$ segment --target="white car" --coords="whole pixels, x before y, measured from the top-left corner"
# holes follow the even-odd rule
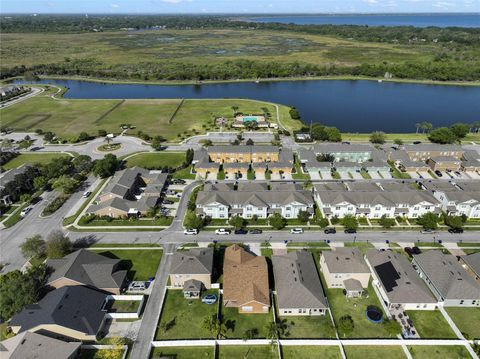
[[[84,198],[88,198],[91,194],[93,192],[89,191],[87,191],[83,193],[82,197]]]
[[[20,214],[21,217],[25,217],[32,209],[32,207],[27,207],[23,209]]]
[[[302,228],[292,228],[290,231],[291,234],[303,234],[303,232],[304,232]]]
[[[196,235],[198,234],[198,230],[196,229],[185,229],[184,232],[185,235]]]
[[[127,291],[133,291],[131,292],[138,291],[145,291],[146,289],[146,287],[145,282],[141,281],[134,281],[129,284]]]
[[[216,230],[215,229],[215,234],[218,235],[228,235],[230,234],[230,230],[224,229],[225,228],[221,228]]]

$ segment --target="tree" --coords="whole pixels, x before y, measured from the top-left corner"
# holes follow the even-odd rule
[[[93,169],[93,173],[97,176],[102,178],[106,178],[112,176],[119,167],[119,161],[115,155],[111,154],[107,154],[103,159],[98,160],[94,162]]]
[[[310,217],[310,213],[307,211],[300,210],[298,213],[298,219],[303,223],[307,223],[309,221]]]
[[[202,217],[196,215],[195,212],[189,212],[185,217],[184,224],[186,228],[191,229],[195,229],[200,230],[204,225],[204,221]]]
[[[395,221],[393,218],[389,218],[385,215],[383,215],[379,220],[379,224],[384,228],[388,229],[395,225]]]
[[[43,136],[44,141],[48,142],[52,142],[54,140],[55,136],[56,135],[52,132],[50,131],[46,131],[48,132],[45,132]]]
[[[404,143],[402,139],[394,139],[394,144],[395,144],[399,146],[403,145]]]
[[[160,326],[160,328],[164,334],[171,329],[176,325],[176,317],[174,317],[174,318],[166,322],[162,322]]]
[[[299,112],[295,107],[291,107],[289,111],[289,113],[292,119],[299,120],[301,117]]]
[[[335,142],[340,142],[342,139],[341,132],[335,127],[325,127],[324,130],[326,136],[328,141]]]
[[[438,226],[438,217],[436,214],[429,212],[430,213],[426,213],[417,219],[417,223],[422,226],[425,229],[433,230],[437,228]]]
[[[207,330],[215,337],[219,336],[220,338],[224,338],[226,335],[226,327],[224,323],[218,318],[216,314],[214,314],[210,316],[206,316],[203,321],[203,328]]]
[[[385,331],[389,333],[391,337],[394,337],[400,332],[399,325],[394,319],[387,319],[383,321],[382,325],[385,330]]]
[[[271,322],[267,324],[265,328],[267,333],[267,338],[271,340],[270,342],[272,351],[273,351],[276,343],[279,337],[279,335],[276,323]]]
[[[91,138],[90,137],[89,134],[85,132],[81,132],[78,137],[78,142],[87,141]]]
[[[38,176],[33,179],[33,184],[35,189],[38,190],[43,189],[47,186],[48,182],[48,179],[44,176]]]
[[[70,177],[66,175],[62,175],[55,180],[52,185],[53,188],[59,190],[66,194],[70,194],[74,192],[77,188],[79,184],[79,182],[71,177]]]
[[[23,256],[27,259],[34,257],[42,257],[45,253],[46,248],[45,246],[45,242],[40,235],[36,235],[34,236],[26,239],[24,243],[20,246],[21,251]]]
[[[327,135],[325,131],[325,127],[322,125],[317,123],[312,126],[310,131],[310,135],[313,140],[317,140],[324,141],[328,139]]]
[[[341,220],[341,224],[348,230],[356,230],[358,227],[358,220],[352,215],[345,215]]]
[[[245,341],[253,339],[257,337],[259,333],[258,329],[256,328],[251,328],[253,329],[248,329],[244,332],[242,336],[242,340]]]
[[[427,122],[426,123],[425,121],[420,123],[420,127],[423,131],[423,133],[427,132],[427,133],[432,130],[433,126],[431,123]]]
[[[250,138],[246,141],[246,145],[251,145],[249,146],[254,145],[254,141]]]
[[[457,140],[457,136],[449,128],[445,127],[440,127],[430,132],[428,139],[432,142],[442,144],[451,144],[456,142]]]
[[[235,228],[236,229],[240,229],[244,227],[246,223],[245,219],[238,215],[234,216],[232,216],[229,221],[229,224]]]
[[[186,166],[190,165],[192,163],[194,156],[194,150],[190,148],[186,150],[186,157],[185,162]]]
[[[98,131],[98,135],[99,137],[103,137],[107,136],[107,131],[103,129],[99,129]]]
[[[470,129],[469,125],[461,123],[455,123],[457,124],[453,124],[450,128],[457,138],[465,138],[467,134],[468,134]]]
[[[233,115],[235,118],[236,114],[237,116],[238,106],[234,105],[232,106],[231,107],[232,111],[233,109]]]
[[[151,147],[156,150],[158,151],[162,149],[162,143],[166,141],[166,139],[161,136],[155,136],[151,142]]]
[[[202,141],[203,143],[203,147],[208,147],[213,145],[213,142],[210,140],[204,140]]]
[[[417,123],[415,124],[416,130],[417,135],[421,126],[421,124],[420,123]]]
[[[384,132],[380,131],[374,131],[376,132],[372,132],[370,136],[370,142],[374,144],[384,144],[386,141],[386,136]]]
[[[284,218],[278,213],[274,213],[269,219],[270,227],[271,225],[274,229],[279,230],[285,227],[287,223],[287,220]]]
[[[444,221],[445,225],[446,225],[452,228],[462,228],[464,224],[463,218],[460,216],[445,216]]]
[[[48,258],[52,258],[54,259],[63,257],[68,254],[72,252],[72,248],[73,246],[69,238],[65,235],[64,235],[62,231],[58,230],[54,230],[48,235],[46,243],[46,253]]]
[[[355,326],[354,323],[353,318],[349,315],[345,315],[341,317],[340,317],[338,322],[338,326],[341,331],[343,332],[344,336],[345,336],[350,333],[353,332]]]
[[[93,166],[93,163],[91,157],[87,155],[79,155],[72,160],[72,164],[74,168],[77,173],[89,173]]]
[[[327,153],[323,153],[318,155],[317,156],[317,161],[322,162],[334,162],[335,160],[335,156],[333,154]]]

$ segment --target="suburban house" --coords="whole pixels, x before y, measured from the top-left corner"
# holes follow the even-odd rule
[[[363,289],[368,287],[370,278],[370,271],[359,249],[355,247],[339,247],[328,251],[322,251],[320,259],[320,266],[328,288],[343,288],[347,297],[356,297],[363,295]]]
[[[24,86],[19,86],[12,84],[2,87],[0,87],[0,100],[3,100],[17,95],[25,91],[26,90],[22,87]]]
[[[114,218],[144,215],[151,208],[156,206],[168,180],[168,173],[158,173],[158,171],[149,171],[144,168],[133,167],[117,172],[102,191],[97,197],[97,203],[89,207],[87,212],[99,216],[109,216]]]
[[[276,146],[264,145],[227,145],[225,146],[210,146],[207,150],[210,160],[217,163],[225,163],[244,162],[248,163],[265,162],[272,162],[279,161],[280,148]]]
[[[430,168],[425,161],[412,160],[406,151],[402,149],[396,149],[398,150],[388,151],[387,158],[393,162],[395,166],[399,168],[401,171],[410,172],[416,172],[418,171],[423,172],[427,172]]]
[[[461,168],[462,162],[461,160],[452,156],[436,156],[428,159],[427,162],[431,169],[435,171],[439,170],[441,171],[450,170],[457,171]]]
[[[333,156],[335,162],[347,162],[362,163],[367,161],[371,159],[374,148],[370,145],[356,144],[330,143],[324,143],[313,146],[313,152],[317,155],[329,155]]]
[[[81,286],[66,286],[48,293],[47,295],[36,304],[28,305],[19,313],[13,316],[9,323],[9,325],[14,333],[20,333],[25,331],[41,333],[57,339],[74,339],[82,341],[96,341],[97,336],[103,327],[106,316],[106,311],[104,305],[106,301],[107,295],[96,290]]]
[[[226,248],[224,257],[223,276],[223,302],[226,307],[237,307],[240,313],[268,313],[270,305],[270,295],[269,290],[268,267],[265,257],[261,256],[256,256],[248,252],[238,245],[235,244]]]
[[[170,273],[170,283],[175,288],[183,288],[185,298],[198,298],[202,290],[211,288],[211,281],[213,265],[213,248],[193,248],[188,250],[175,252],[172,258],[172,265]]]
[[[458,145],[449,145],[433,144],[424,143],[426,144],[405,145],[402,147],[412,161],[419,162],[425,162],[429,159],[436,157],[442,157],[444,156],[453,157],[457,159],[462,159],[464,152],[462,146]]]
[[[277,256],[273,256],[272,259],[276,290],[279,316],[305,316],[324,315],[328,309],[328,303],[324,293],[312,254],[306,251],[294,251],[283,255]]]
[[[228,163],[228,162],[223,164],[223,168],[225,175],[225,179],[228,179],[247,178],[247,175],[250,168],[250,164],[248,163],[240,162]]]
[[[439,304],[423,281],[418,275],[408,260],[404,255],[393,252],[389,250],[385,251],[381,251],[376,249],[370,249],[365,256],[366,262],[372,274],[373,280],[373,285],[380,294],[381,298],[390,309],[417,310],[434,310]]]
[[[314,185],[315,193],[315,199],[323,216],[329,218],[335,216],[339,218],[350,215],[375,219],[380,218],[384,215],[389,218],[394,218],[400,216],[411,218],[417,218],[426,213],[431,212],[441,214],[441,205],[437,199],[430,193],[414,189],[401,184],[397,186],[388,184],[382,184],[366,183],[362,183],[337,186],[318,184]]]
[[[464,153],[462,162],[461,169],[475,178],[479,179],[478,175],[478,171],[480,171],[480,155],[477,151],[473,150],[466,150]]]
[[[200,161],[202,162],[197,162],[195,165],[195,172],[197,173],[197,177],[200,179],[206,179],[209,177],[210,173],[212,177],[216,179],[220,168],[220,164],[219,163],[204,161]]]
[[[480,307],[480,285],[464,270],[454,255],[446,254],[439,250],[430,250],[414,256],[412,263],[421,277],[441,304],[446,307]]]
[[[35,333],[25,331],[13,337],[0,342],[0,358],[5,359],[52,359],[72,359],[77,358],[81,347],[81,342],[66,342]]]
[[[46,265],[50,273],[48,280],[47,285],[58,289],[67,286],[85,286],[99,289],[114,294],[120,294],[127,280],[127,270],[120,269],[121,260],[106,257],[85,249],[81,249],[59,259],[48,259]]]
[[[1,174],[0,175],[0,203],[5,205],[9,205],[13,202],[10,195],[1,194],[6,185],[15,179],[16,176],[24,174],[31,166],[28,164],[23,164],[17,168],[12,169]],[[33,182],[26,182],[26,186],[33,189]],[[15,192],[18,193],[18,189],[16,189]]]
[[[480,183],[473,181],[458,181],[454,182],[438,181],[423,181],[418,184],[428,192],[432,194],[441,204],[443,210],[449,215],[461,216],[464,215],[469,218],[480,218]]]
[[[479,283],[480,283],[480,252],[476,252],[468,255],[461,256],[460,259],[460,263],[461,265],[467,272],[469,274]]]
[[[246,219],[255,216],[259,218],[266,218],[275,213],[279,213],[285,218],[297,218],[300,211],[306,211],[312,214],[314,202],[311,192],[302,190],[300,186],[291,184],[291,186],[278,186],[272,185],[271,189],[263,187],[239,186],[237,190],[233,190],[229,187],[213,186],[205,186],[204,190],[198,192],[196,202],[198,215],[209,216],[212,218],[222,218],[226,219],[233,215],[238,215]]]

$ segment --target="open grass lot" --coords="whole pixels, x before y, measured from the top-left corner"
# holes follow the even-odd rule
[[[121,250],[99,251],[97,253],[110,258],[117,258],[122,260],[122,266],[128,270],[128,278],[131,280],[147,281],[150,277],[155,277],[156,272],[162,256],[162,250],[132,250],[127,249]],[[97,249],[101,250],[101,248]]]
[[[327,296],[333,316],[337,325],[340,318],[345,315],[350,315],[354,322],[354,329],[352,333],[347,334],[338,329],[338,333],[341,338],[391,338],[396,337],[386,330],[382,324],[376,324],[369,321],[366,316],[366,308],[370,305],[374,305],[379,308],[382,308],[372,286],[371,280],[367,291],[368,299],[365,295],[361,298],[346,298],[342,289],[332,289],[327,287],[322,274],[322,284]],[[400,328],[398,328],[398,333],[400,333]]]
[[[447,312],[459,329],[465,335],[471,338],[480,339],[480,308],[445,308]]]
[[[220,346],[218,349],[218,359],[278,359],[278,352],[276,347],[272,350],[271,346],[261,346],[257,345],[253,346],[245,345],[240,346]]]
[[[335,346],[282,346],[281,348],[284,359],[297,359],[301,358],[316,359],[341,359],[342,357],[339,348]]]
[[[392,142],[396,139],[400,139],[407,144],[416,141],[429,142],[428,138],[428,134],[418,133],[386,133],[386,142]],[[342,140],[347,141],[356,142],[354,141],[364,142],[369,141],[370,137],[370,133],[342,133]],[[473,141],[477,142],[480,141],[480,133],[469,133],[461,142],[468,143]]]
[[[267,327],[269,323],[273,321],[273,316],[271,312],[267,314],[241,314],[238,312],[238,308],[227,307],[221,307],[223,320],[227,328],[226,338],[242,338],[243,335],[247,330],[256,328],[259,334],[257,338],[266,338],[267,334]]]
[[[197,358],[198,359],[209,359],[213,358],[214,349],[212,345],[212,347],[200,347],[169,347],[153,348],[150,359],[166,358],[185,359]]]
[[[283,337],[291,339],[302,339],[313,338],[318,339],[331,338],[335,338],[335,330],[331,322],[330,317],[327,312],[327,314],[323,316],[295,316],[279,317],[280,320],[285,320],[288,324],[288,330]]]
[[[181,165],[185,160],[186,156],[185,152],[159,152],[157,153],[140,153],[128,158],[126,164],[127,167],[132,167],[136,166],[151,169],[156,169],[161,168],[165,166],[173,167],[177,167]]]
[[[384,358],[393,359],[405,359],[406,357],[401,347],[399,346],[344,346],[345,352],[348,359],[386,359]]]
[[[433,311],[407,311],[407,313],[412,320],[421,338],[444,339],[455,339],[457,338],[455,334],[448,324],[439,310]]]
[[[22,165],[27,163],[32,164],[45,164],[59,158],[66,157],[71,157],[67,154],[53,153],[27,153],[19,155],[2,166],[6,170],[17,168]]]
[[[182,290],[168,290],[166,296],[163,307],[159,324],[156,335],[156,340],[179,339],[194,339],[192,338],[202,339],[213,338],[212,333],[205,329],[202,324],[205,317],[215,315],[218,303],[211,305],[204,304],[199,300],[188,300],[184,299]],[[173,323],[171,328],[165,331],[163,326],[170,322]],[[201,294],[218,294],[217,290],[211,290]]]
[[[414,359],[435,359],[439,358],[452,359],[465,359],[470,358],[470,355],[466,348],[462,346],[409,346],[408,348],[413,358]]]

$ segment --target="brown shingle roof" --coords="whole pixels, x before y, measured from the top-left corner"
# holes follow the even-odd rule
[[[225,250],[223,275],[224,275],[223,295],[226,302],[229,301],[235,302],[239,306],[255,301],[270,306],[268,275],[268,269],[265,257],[260,256],[256,256],[247,252],[241,247],[235,244],[229,247]]]

